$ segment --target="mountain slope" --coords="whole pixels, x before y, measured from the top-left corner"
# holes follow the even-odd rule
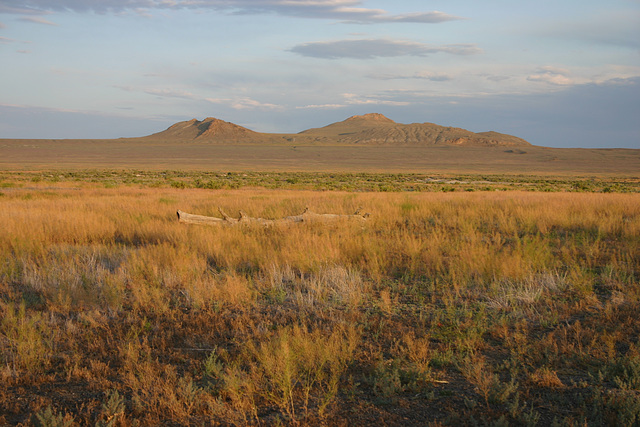
[[[513,136],[492,132],[475,133],[461,128],[445,127],[430,123],[399,124],[380,114],[368,114],[361,116],[354,116],[343,121],[320,128],[305,130],[298,135],[313,137],[319,142],[357,143],[362,144],[425,145],[460,145],[489,146],[530,146],[527,141]]]
[[[149,136],[148,138],[167,140],[200,141],[207,142],[256,142],[262,139],[261,134],[232,123],[210,117],[201,121],[194,119],[174,124],[164,131]]]

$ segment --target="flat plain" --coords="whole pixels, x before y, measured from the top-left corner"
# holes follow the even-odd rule
[[[118,169],[173,170],[255,171],[358,172],[477,173],[549,175],[579,175],[638,176],[640,169],[640,150],[622,149],[563,149],[532,146],[522,147],[486,147],[442,145],[438,146],[351,145],[314,144],[308,145],[282,144],[217,144],[197,142],[168,142],[145,139],[91,140],[0,140],[0,170],[87,169],[114,168]]]
[[[636,425],[640,424],[640,186],[637,150],[562,150],[537,147],[515,148],[168,144],[136,141],[4,141],[0,141],[0,410],[0,424],[19,425],[557,425]],[[301,213],[307,207],[318,213],[352,214],[359,209],[372,215],[363,223],[347,221],[328,224],[201,226],[178,223],[176,210],[219,217],[218,209],[271,220]]]

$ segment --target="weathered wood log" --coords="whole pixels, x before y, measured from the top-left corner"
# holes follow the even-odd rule
[[[335,222],[343,220],[354,220],[363,222],[371,215],[367,213],[362,215],[359,208],[353,215],[345,214],[319,214],[312,212],[307,208],[302,214],[276,219],[253,218],[247,215],[242,211],[239,212],[239,219],[233,218],[225,213],[221,208],[217,208],[222,218],[192,214],[178,210],[177,214],[179,222],[189,224],[212,225],[228,225],[249,224],[253,223],[265,226],[271,226],[281,224],[308,223],[320,223]]]
[[[191,214],[178,210],[177,214],[179,222],[191,224],[208,224],[206,225],[215,224],[221,224],[226,222],[226,220],[219,218],[207,216]]]

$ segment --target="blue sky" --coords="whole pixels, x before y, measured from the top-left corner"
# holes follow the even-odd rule
[[[488,0],[413,1],[299,0],[0,0],[0,138],[105,138],[141,136],[162,130],[177,121],[215,117],[264,132],[297,132],[339,121],[352,115],[379,112],[400,123],[428,122],[480,131],[494,130],[519,136],[537,145],[559,147],[640,148],[640,0],[539,0],[535,2]]]

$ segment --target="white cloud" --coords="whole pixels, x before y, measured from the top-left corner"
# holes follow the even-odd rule
[[[290,51],[304,56],[329,59],[347,58],[360,59],[370,59],[378,57],[421,56],[437,53],[446,53],[458,55],[469,55],[481,53],[483,51],[474,44],[456,44],[436,46],[412,41],[384,39],[361,39],[359,40],[343,40],[305,43],[292,47]]]
[[[265,110],[282,110],[283,107],[275,104],[267,103],[262,103],[258,101],[248,98],[241,98],[231,102],[231,107],[237,110],[252,110],[256,109]]]
[[[345,102],[350,105],[376,105],[399,106],[406,106],[410,104],[410,102],[402,101],[396,101],[380,99],[376,97],[358,96],[360,95],[349,93],[344,93],[343,96],[345,98]]]
[[[526,79],[530,81],[541,82],[561,86],[566,86],[575,84],[575,82],[572,78],[568,77],[569,71],[565,69],[557,68],[549,66],[546,66],[539,69],[536,74],[529,75]]]

